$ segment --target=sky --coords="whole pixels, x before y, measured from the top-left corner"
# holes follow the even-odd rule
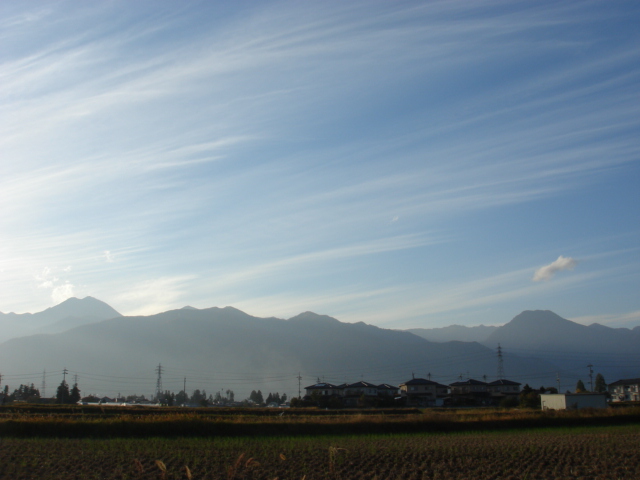
[[[502,325],[524,310],[544,309],[585,324],[596,322],[617,327],[640,326],[640,6],[639,2],[285,1],[112,1],[104,2],[46,1],[0,2],[0,311],[38,312],[71,297],[97,297],[125,315],[148,315],[188,305],[198,308],[233,306],[255,316],[289,318],[305,310],[389,328]]]

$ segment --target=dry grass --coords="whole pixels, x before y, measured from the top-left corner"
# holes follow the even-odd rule
[[[613,409],[559,411],[480,409],[432,409],[405,414],[372,411],[367,414],[356,413],[352,415],[324,413],[321,417],[305,410],[290,411],[284,416],[255,416],[238,409],[236,415],[193,412],[183,413],[154,409],[154,414],[131,412],[117,414],[61,414],[57,412],[30,414],[22,412],[7,412],[0,415],[0,436],[78,437],[91,436],[101,437],[192,436],[200,437],[215,436],[281,436],[317,434],[323,435],[393,433],[444,432],[518,429],[548,427],[566,427],[584,425],[617,425],[640,422],[640,406],[621,409]]]

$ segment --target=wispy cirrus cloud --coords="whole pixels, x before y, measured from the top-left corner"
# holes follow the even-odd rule
[[[155,5],[89,4],[66,10],[50,4],[33,15],[11,5],[1,36],[11,48],[0,54],[2,151],[11,162],[0,163],[0,220],[3,258],[12,258],[4,272],[5,302],[20,294],[15,278],[48,265],[73,264],[75,292],[90,284],[108,290],[125,278],[139,287],[155,278],[184,278],[168,297],[188,303],[189,291],[206,291],[205,284],[226,288],[224,297],[269,306],[276,297],[295,305],[324,300],[355,318],[379,297],[381,312],[411,317],[449,311],[456,305],[481,306],[501,303],[567,282],[587,281],[587,274],[531,283],[531,269],[515,282],[508,266],[502,282],[490,249],[521,229],[548,228],[531,226],[508,228],[527,206],[583,194],[614,179],[631,178],[638,157],[636,92],[640,74],[638,42],[631,28],[614,40],[597,27],[603,15],[613,24],[624,27],[620,9],[574,4],[509,5],[499,1],[471,6],[443,1],[401,5],[384,2],[337,2],[315,7],[288,1],[224,9],[213,3],[196,8],[161,2]],[[451,264],[461,261],[459,278],[442,291],[438,282],[451,277]],[[535,243],[521,240],[519,255],[526,266]],[[553,277],[567,265],[544,266],[540,279]],[[475,217],[486,223],[485,234],[469,233]],[[161,306],[152,295],[139,295],[138,301]],[[321,293],[302,291],[300,277],[311,278],[306,285]],[[349,292],[342,303],[327,300],[341,291]],[[258,286],[263,279],[277,279],[277,287]],[[546,247],[553,251],[573,247],[569,242]],[[423,289],[441,292],[425,301]],[[328,278],[337,285],[330,291],[320,279]],[[135,311],[132,298],[118,297]],[[628,4],[623,17],[636,18]]]

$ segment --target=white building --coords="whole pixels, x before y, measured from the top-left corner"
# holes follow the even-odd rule
[[[608,389],[612,397],[612,401],[640,401],[640,378],[636,378],[634,379],[625,379],[619,380],[608,385]]]
[[[540,394],[541,404],[542,410],[556,410],[571,409],[594,408],[607,408],[606,394],[598,393],[569,393],[565,394]]]

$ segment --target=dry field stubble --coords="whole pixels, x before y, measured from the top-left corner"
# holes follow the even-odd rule
[[[333,479],[404,479],[478,479],[482,480],[517,479],[640,479],[640,425],[555,429],[478,433],[294,437],[100,439],[31,439],[5,438],[0,441],[0,478],[23,479],[258,479],[300,480]]]

